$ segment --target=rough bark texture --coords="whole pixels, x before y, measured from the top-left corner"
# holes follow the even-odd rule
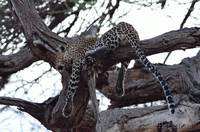
[[[130,69],[127,75],[127,79],[125,81],[126,95],[123,97],[118,98],[120,97],[115,96],[114,89],[115,84],[116,76],[117,73],[113,72],[110,72],[109,83],[110,84],[100,89],[101,92],[109,98],[111,99],[111,108],[114,107],[120,107],[135,104],[144,103],[150,101],[154,101],[164,99],[164,95],[160,93],[163,91],[160,87],[159,83],[155,81],[154,77],[152,75],[148,70],[143,67],[137,68],[139,67],[134,68]],[[198,103],[199,101],[199,85],[200,87],[199,80],[199,64],[200,54],[197,54],[195,57],[191,58],[187,58],[183,60],[180,64],[176,65],[164,65],[160,64],[156,65],[156,66],[164,77],[168,82],[171,88],[173,93],[180,94],[188,94],[188,96],[193,97]],[[106,92],[109,91],[111,92]],[[145,95],[144,93],[145,90]]]
[[[110,108],[115,108],[100,113],[100,123],[97,124],[97,130],[105,132],[131,131],[135,132],[142,131],[163,131],[166,129],[185,131],[192,129],[198,130],[199,110],[200,79],[199,77],[200,71],[199,67],[200,53],[196,57],[184,59],[180,64],[171,66],[165,65],[156,65],[159,70],[164,76],[171,86],[172,92],[176,97],[177,108],[174,115],[169,114],[166,106],[157,106],[145,108],[120,109],[115,107],[120,107],[143,103],[160,100],[164,99],[160,86],[150,73],[142,66],[136,66],[127,72],[127,78],[125,82],[126,92],[125,97],[117,97],[114,88],[116,80],[116,71],[108,71],[109,67],[118,62],[124,60],[137,59],[135,52],[131,47],[125,47],[115,50],[117,51],[109,55],[106,50],[99,51],[93,54],[98,60],[99,65],[104,72],[100,74],[97,80],[97,88],[100,91],[111,100],[111,104]],[[32,0],[11,0],[12,10],[16,15],[23,27],[25,36],[28,42],[28,46],[13,55],[0,56],[0,75],[5,76],[9,75],[27,67],[34,62],[39,60],[43,60],[47,62],[52,66],[55,67],[56,63],[56,56],[58,53],[58,48],[71,41],[70,38],[62,38],[53,33],[42,21],[35,9]],[[62,90],[59,96],[50,98],[42,103],[29,102],[24,100],[5,97],[0,97],[0,104],[18,106],[18,109],[28,113],[38,120],[47,128],[55,132],[62,131],[70,131],[70,127],[76,132],[84,131],[85,132],[94,132],[95,128],[96,120],[90,105],[88,105],[89,95],[87,84],[87,77],[82,76],[78,91],[77,92],[74,99],[74,108],[71,118],[62,118],[60,107],[55,107],[56,103],[60,106],[64,105],[63,101],[66,89]],[[176,50],[194,48],[200,45],[200,29],[195,27],[193,28],[185,28],[181,30],[171,31],[148,40],[144,40],[140,42],[141,45],[147,55]],[[62,80],[63,88],[68,84],[67,81],[69,77],[68,72],[64,71],[62,74]],[[87,71],[82,70],[82,75]]]

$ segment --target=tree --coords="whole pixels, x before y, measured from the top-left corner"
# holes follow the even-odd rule
[[[194,58],[187,58],[177,65],[156,64],[157,67],[168,81],[171,87],[177,103],[176,112],[174,116],[169,114],[165,105],[154,106],[142,108],[122,109],[120,107],[145,103],[164,99],[160,86],[152,76],[137,60],[134,67],[128,70],[127,79],[125,83],[126,89],[126,93],[124,97],[118,97],[114,92],[114,80],[116,80],[116,72],[109,68],[121,60],[137,59],[134,50],[129,47],[122,47],[112,54],[106,54],[106,51],[101,51],[95,54],[99,61],[101,68],[104,72],[100,74],[97,80],[97,89],[111,100],[110,109],[100,113],[100,122],[96,125],[104,131],[163,131],[166,129],[185,131],[190,129],[197,130],[199,117],[197,116],[199,108],[199,79],[198,75],[199,53]],[[32,82],[33,83],[37,82],[40,77],[55,68],[57,59],[55,56],[58,52],[58,48],[68,42],[69,37],[64,38],[59,36],[67,36],[70,32],[75,24],[79,21],[78,17],[81,11],[91,8],[97,2],[92,0],[78,1],[72,1],[68,0],[64,1],[35,1],[35,3],[31,0],[19,0],[21,1],[10,0],[9,2],[3,1],[0,5],[2,17],[1,24],[1,38],[0,73],[0,77],[1,90],[9,82],[9,78],[18,71],[28,67],[33,63],[42,60],[49,64],[51,67]],[[62,90],[59,95],[50,98],[41,103],[27,101],[22,99],[10,97],[0,97],[0,104],[17,106],[19,110],[26,112],[38,120],[48,129],[55,131],[70,131],[70,127],[75,131],[86,131],[90,132],[95,131],[96,122],[92,108],[88,103],[89,99],[89,91],[87,85],[87,78],[84,73],[88,71],[83,70],[80,85],[74,100],[75,107],[71,118],[65,118],[61,116],[61,107],[64,103],[63,97],[66,91],[64,88],[67,84],[69,76],[70,64],[68,64],[69,69],[61,73]],[[181,25],[179,30],[171,31],[150,39],[141,41],[140,43],[146,54],[149,55],[165,52],[169,52],[180,49],[184,50],[197,47],[200,43],[200,31],[198,27],[182,28],[193,10],[197,0],[193,0],[189,9]],[[113,16],[122,1],[116,0],[115,2],[111,1],[102,3],[105,7],[101,14],[94,20],[85,24],[86,18],[80,26],[81,35],[88,35],[95,36],[97,32],[92,32],[94,28],[88,30],[91,25],[96,24],[100,29],[107,24],[115,25],[112,21]],[[68,19],[71,19],[70,24],[58,30],[56,34],[51,31],[60,26]],[[150,6],[156,3],[141,1],[137,2],[125,1],[131,4],[141,4],[145,6]],[[48,28],[41,19],[49,20]],[[161,4],[164,9],[166,0],[157,2]],[[23,34],[26,40],[24,42]],[[38,11],[35,10],[35,5]]]

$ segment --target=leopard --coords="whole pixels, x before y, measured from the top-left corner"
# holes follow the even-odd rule
[[[67,64],[71,63],[72,65],[70,78],[67,87],[66,97],[66,101],[64,106],[62,110],[62,115],[66,118],[70,116],[73,109],[73,99],[78,87],[80,81],[80,77],[82,66],[89,62],[85,61],[90,59],[92,63],[95,62],[95,58],[92,58],[90,55],[94,53],[100,49],[107,49],[113,52],[118,48],[125,46],[129,46],[134,49],[136,54],[138,58],[145,67],[151,72],[161,85],[163,92],[165,96],[169,111],[174,115],[175,110],[175,106],[172,94],[169,85],[158,70],[147,58],[144,52],[139,44],[140,39],[138,33],[134,27],[130,24],[125,22],[121,22],[103,34],[100,38],[90,37],[75,37],[70,39],[68,45],[60,48],[63,52],[60,63],[58,63],[58,70],[63,69],[63,63]],[[124,79],[126,75],[128,65],[131,61],[125,61],[121,63],[122,65],[119,71],[117,81],[115,88],[116,94],[120,96],[123,96],[125,92],[124,85]]]

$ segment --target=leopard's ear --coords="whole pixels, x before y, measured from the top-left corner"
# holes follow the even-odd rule
[[[60,47],[59,45],[59,50],[64,53],[66,50],[66,46],[65,48],[62,44]]]

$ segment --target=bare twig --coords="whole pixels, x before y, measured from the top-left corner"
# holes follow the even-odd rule
[[[160,2],[161,6],[161,9],[163,9],[165,5],[167,0],[160,0],[156,3],[159,4]]]
[[[190,16],[194,9],[195,4],[200,0],[193,0],[191,4],[189,9],[188,10],[188,11],[185,16],[180,26],[180,29],[182,29],[187,20]]]
[[[185,16],[180,26],[180,29],[182,29],[184,25],[190,16],[192,12],[194,9],[195,4],[200,0],[193,0],[191,4],[189,9],[188,10],[188,11]],[[164,65],[171,54],[173,52],[169,52],[166,57],[163,63]]]

